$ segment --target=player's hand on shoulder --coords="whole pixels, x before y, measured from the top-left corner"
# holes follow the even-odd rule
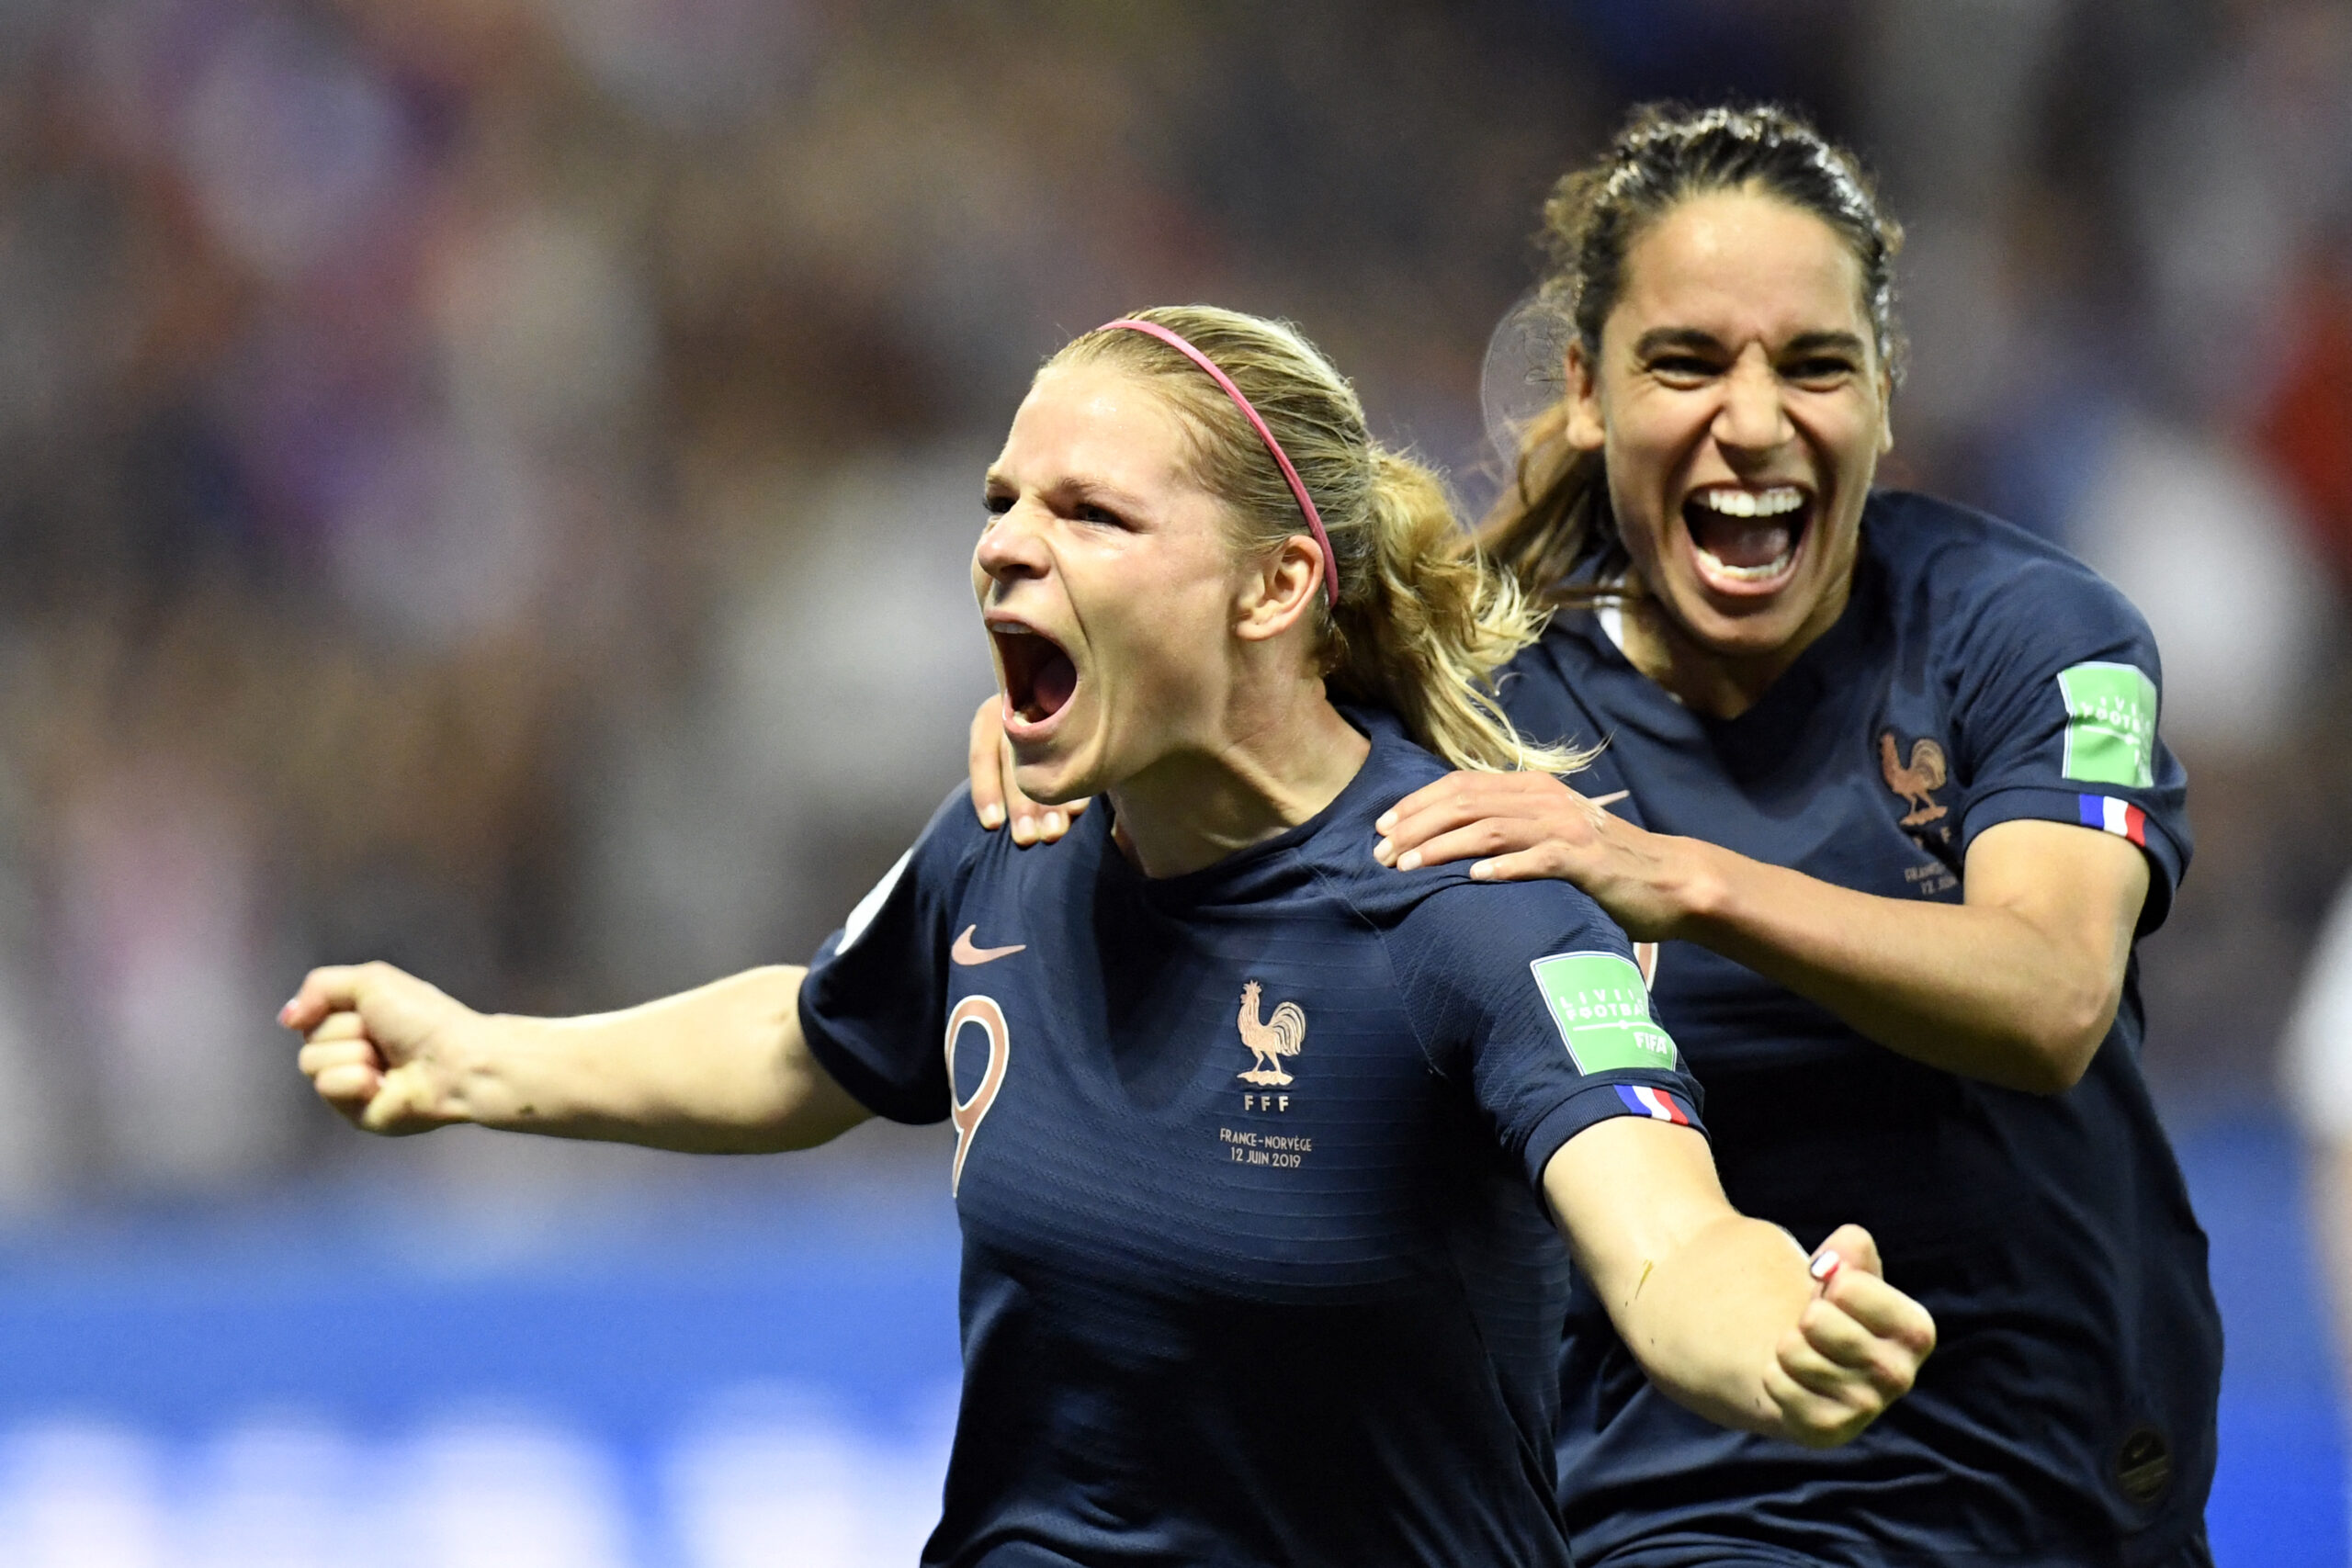
[[[983,828],[992,830],[1008,822],[1016,845],[1057,842],[1090,804],[1085,798],[1053,807],[1040,806],[1020,791],[1004,741],[1000,697],[993,695],[981,702],[969,728],[967,761],[973,807]]]
[[[278,1014],[278,1022],[303,1035],[298,1064],[322,1099],[365,1131],[391,1135],[412,1134],[465,1118],[457,1059],[459,1035],[481,1017],[429,984],[387,964],[313,968]]]
[[[1849,1441],[1909,1391],[1936,1342],[1936,1325],[1925,1307],[1884,1280],[1876,1246],[1867,1231],[1849,1224],[1835,1232],[1813,1258],[1817,1288],[1794,1325],[1783,1336],[1766,1378],[1767,1393],[1778,1408],[1783,1434],[1808,1447],[1826,1448]]]
[[[1496,773],[1464,771],[1449,774],[1408,795],[1376,822],[1375,860],[1402,871],[1475,858],[1470,874],[1478,880],[1567,880],[1594,898],[1634,939],[1646,941],[1673,936],[1685,911],[1680,895],[1692,880],[1689,840],[1648,832],[1606,809],[1615,796],[1590,799],[1553,775],[1532,772]]]

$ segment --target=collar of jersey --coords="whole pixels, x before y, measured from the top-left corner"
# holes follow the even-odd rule
[[[1336,821],[1363,811],[1374,795],[1386,790],[1398,798],[1424,781],[1418,778],[1400,785],[1394,778],[1399,748],[1409,746],[1399,719],[1383,708],[1342,703],[1335,704],[1343,717],[1371,742],[1371,749],[1355,773],[1322,811],[1272,837],[1247,846],[1199,870],[1164,878],[1147,877],[1109,840],[1114,815],[1103,801],[1102,857],[1108,875],[1129,886],[1152,904],[1164,907],[1246,900],[1255,896],[1263,874]],[[1367,815],[1364,854],[1370,854],[1369,818]]]

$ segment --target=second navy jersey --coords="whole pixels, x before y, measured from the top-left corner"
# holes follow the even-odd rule
[[[1730,1198],[1744,1212],[1784,1224],[1810,1247],[1849,1220],[1874,1233],[1888,1280],[1930,1308],[1940,1337],[1913,1392],[1848,1447],[1817,1454],[1709,1427],[1648,1387],[1589,1293],[1576,1298],[1562,1354],[1562,1503],[1586,1568],[1735,1563],[2142,1568],[2191,1549],[2213,1470],[2221,1345],[2205,1241],[2138,1066],[2143,1020],[2134,958],[2113,1026],[2075,1088],[2049,1097],[2007,1089],[1908,1061],[1868,1040],[1826,1010],[1707,948],[1666,942],[1651,978],[1657,1010],[1707,1090],[1713,1147]],[[2181,768],[2155,737],[2161,670],[2145,624],[2120,594],[2071,558],[1999,522],[1921,496],[1880,492],[1867,505],[1853,595],[1841,618],[1742,715],[1720,721],[1688,711],[1628,662],[1597,614],[1565,612],[1504,682],[1508,711],[1534,738],[1607,744],[1577,787],[1650,830],[1698,838],[1844,887],[1905,901],[1961,902],[1971,843],[1998,823],[2044,819],[2120,835],[2143,851],[2151,878],[2140,931],[2163,920],[2190,852]]]
[[[1610,1116],[1693,1122],[1695,1091],[1653,1020],[1625,938],[1587,897],[1562,884],[1472,885],[1457,867],[1399,874],[1372,860],[1378,813],[1444,770],[1380,714],[1353,714],[1373,747],[1356,779],[1313,820],[1189,875],[1147,879],[1114,844],[1112,811],[1098,807],[1057,844],[1024,850],[978,827],[961,790],[815,961],[801,993],[801,1020],[814,1055],[848,1092],[883,1117],[956,1125],[951,1179],[964,1241],[960,1306],[966,1378],[941,1520],[923,1559],[940,1564],[1567,1564],[1571,1554],[1554,1504],[1555,1362],[1570,1267],[1539,1189],[1544,1164],[1569,1137]]]

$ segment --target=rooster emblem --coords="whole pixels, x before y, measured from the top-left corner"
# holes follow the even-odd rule
[[[1286,1001],[1277,1005],[1270,1021],[1260,1020],[1261,983],[1251,979],[1243,987],[1238,1020],[1242,1043],[1252,1054],[1257,1066],[1236,1075],[1242,1081],[1261,1086],[1289,1085],[1293,1077],[1281,1069],[1282,1059],[1300,1053],[1306,1034],[1306,1021],[1303,1011],[1295,1002]]]
[[[1933,739],[1920,738],[1913,743],[1907,766],[1901,762],[1894,732],[1890,728],[1880,736],[1880,754],[1883,774],[1890,789],[1912,808],[1900,821],[1905,828],[1919,827],[1947,816],[1947,807],[1932,801],[1930,793],[1944,786],[1948,780],[1947,758],[1942,747]]]

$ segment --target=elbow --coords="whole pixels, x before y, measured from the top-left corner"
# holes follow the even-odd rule
[[[2084,1077],[2095,1050],[2084,1051],[2071,1039],[2040,1033],[2012,1043],[2007,1069],[1995,1079],[2002,1087],[2042,1097],[2060,1095],[2073,1089]]]
[[[2120,996],[2112,989],[2086,987],[2074,996],[2050,998],[2038,1011],[2017,1053],[2018,1073],[2010,1087],[2044,1097],[2067,1092],[2082,1080],[2112,1026]]]

